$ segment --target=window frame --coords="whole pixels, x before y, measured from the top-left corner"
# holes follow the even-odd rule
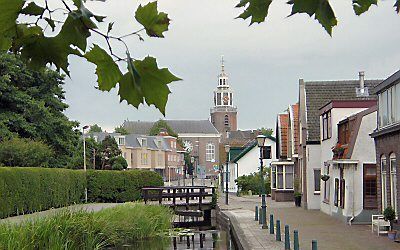
[[[382,155],[380,159],[380,165],[381,191],[381,199],[382,211],[387,208],[387,167],[387,160],[385,155]]]
[[[396,155],[395,153],[391,153],[389,157],[389,174],[390,188],[391,202],[391,206],[395,211],[396,217],[397,219],[398,213],[397,194],[398,190],[397,183],[397,162]],[[393,166],[394,164],[394,168]]]
[[[206,161],[211,162],[215,162],[215,144],[211,142],[210,142],[206,144]]]
[[[314,181],[314,194],[320,194],[321,190],[321,169],[315,168],[317,169],[313,169]],[[316,172],[319,172],[319,176],[317,179],[316,176]],[[317,184],[318,183],[319,188],[317,191]]]
[[[294,190],[294,166],[293,164],[289,164],[285,165],[283,164],[279,164],[281,165],[274,165],[277,168],[273,169],[276,171],[272,171],[272,167],[274,166],[271,167],[271,174],[275,173],[275,177],[273,181],[274,181],[275,186],[273,189],[277,190],[292,191]],[[287,175],[291,175],[292,181],[292,187],[290,188],[287,187],[287,182],[286,177]],[[280,184],[279,177],[281,174],[282,176],[282,188],[279,187],[281,183]],[[290,172],[287,171],[286,167],[292,167],[292,171]],[[282,168],[282,172],[278,171],[281,166]]]
[[[331,110],[328,111],[322,114],[322,140],[326,140],[331,138],[332,134],[332,128],[331,123],[332,125],[331,118]]]

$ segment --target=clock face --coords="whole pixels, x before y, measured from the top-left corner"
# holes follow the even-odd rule
[[[224,98],[223,98],[225,102],[228,102],[229,101],[229,97],[228,96],[224,96]]]
[[[185,150],[189,153],[192,152],[193,148],[193,145],[191,141],[187,140],[183,142]]]

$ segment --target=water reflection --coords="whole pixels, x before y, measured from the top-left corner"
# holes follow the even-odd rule
[[[149,241],[141,242],[136,242],[133,244],[125,245],[117,249],[124,249],[147,250],[164,250],[197,249],[205,249],[228,250],[235,250],[234,246],[227,231],[220,229],[210,229],[206,230],[201,230],[195,231],[189,235],[179,236],[168,238],[163,240],[161,239]]]

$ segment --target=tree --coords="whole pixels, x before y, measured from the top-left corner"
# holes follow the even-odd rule
[[[87,169],[97,169],[101,168],[101,157],[99,153],[100,144],[96,142],[93,138],[89,137],[85,137],[86,151],[85,149],[86,157],[86,161]],[[75,169],[83,169],[84,164],[82,163],[84,162],[83,155],[83,141],[84,140],[80,139],[78,145],[75,150],[73,154],[73,157],[69,165],[68,163],[68,168]]]
[[[263,134],[265,136],[270,137],[268,136],[272,136],[273,132],[273,129],[269,128],[265,128],[263,127],[259,129],[262,135]]]
[[[28,139],[23,139],[16,137],[4,140],[0,142],[0,165],[8,166],[13,167],[49,167],[49,160],[54,156],[54,152],[49,146],[44,143],[39,141],[35,141]]]
[[[121,156],[116,156],[111,159],[112,169],[113,170],[123,170],[127,168],[128,166],[128,164],[126,160]]]
[[[165,120],[160,119],[159,121],[155,122],[151,129],[150,130],[149,135],[151,136],[155,136],[160,134],[160,132],[164,130],[165,131],[171,136],[178,138],[178,136],[175,132],[168,124]]]
[[[93,125],[91,125],[89,131],[89,133],[100,132],[102,132],[102,129],[99,125],[95,124]]]
[[[107,135],[103,141],[101,143],[98,152],[100,154],[101,162],[101,169],[108,169],[112,167],[112,161],[111,159],[118,156],[122,153],[120,149],[119,150],[118,145],[114,138],[108,135]]]
[[[119,126],[115,128],[114,131],[115,133],[119,133],[123,135],[125,135],[129,134],[127,130],[122,126]]]
[[[51,70],[47,69],[36,71],[30,69],[16,56],[8,54],[0,53],[0,141],[16,137],[27,138],[45,143],[51,147],[57,157],[54,157],[49,160],[49,167],[65,167],[71,159],[72,153],[78,144],[79,138],[79,131],[75,130],[78,123],[74,121],[70,121],[63,112],[69,106],[64,103],[63,78],[60,74]]]
[[[159,69],[155,58],[150,56],[140,59],[133,59],[128,46],[124,39],[134,36],[143,41],[146,36],[151,37],[163,38],[169,27],[170,19],[166,13],[158,11],[157,1],[151,2],[144,5],[139,5],[135,13],[135,19],[143,27],[128,34],[117,36],[112,34],[114,23],[109,21],[106,30],[101,30],[97,25],[103,23],[106,17],[96,15],[86,8],[83,0],[65,0],[51,1],[45,0],[44,4],[38,5],[39,0],[26,2],[25,0],[0,0],[2,18],[0,20],[0,50],[19,54],[34,68],[43,68],[48,64],[54,65],[58,69],[69,75],[68,66],[68,56],[72,55],[80,57],[96,65],[96,70],[98,89],[102,91],[109,91],[119,85],[119,91],[120,101],[125,101],[137,108],[142,104],[153,105],[165,115],[165,108],[170,92],[168,84],[182,79],[175,76],[166,68]],[[331,36],[332,28],[337,25],[337,20],[334,12],[328,0],[290,0],[286,3],[292,6],[290,16],[301,13],[305,13],[317,20]],[[240,0],[236,7],[245,9],[237,18],[251,19],[250,24],[265,22],[272,0]],[[371,5],[377,5],[378,0],[352,0],[355,15],[360,15],[368,10]],[[107,46],[106,50],[95,44],[88,50],[88,38],[93,35],[103,38]],[[117,55],[114,51],[114,42],[119,43],[126,48],[125,55]],[[396,13],[400,12],[400,0],[393,0]],[[117,63],[125,63],[126,69],[122,72]],[[55,18],[61,15],[60,20]]]

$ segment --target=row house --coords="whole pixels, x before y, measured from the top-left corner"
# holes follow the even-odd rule
[[[178,134],[178,138],[182,141],[185,151],[189,153],[193,161],[195,168],[194,175],[201,174],[206,177],[217,177],[219,170],[219,146],[221,134],[220,134],[209,120],[164,120],[174,132]],[[126,121],[121,125],[130,133],[148,135],[155,122],[137,121]]]
[[[374,141],[369,135],[376,127],[376,119],[377,113],[376,100],[365,100],[366,94],[364,94],[362,99],[356,100],[334,100],[319,109],[320,116],[321,154],[320,170],[315,170],[314,174],[315,180],[315,185],[314,190],[320,190],[320,208],[322,212],[337,218],[345,222],[354,223],[363,223],[371,221],[371,215],[376,213],[377,206],[376,199],[377,188],[376,187],[376,166]]]
[[[321,192],[321,169],[324,169],[325,162],[332,159],[332,146],[336,145],[336,137],[333,137],[332,128],[336,128],[338,122],[360,111],[360,109],[356,108],[352,110],[344,108],[348,113],[332,117],[332,112],[329,111],[321,113],[321,108],[334,107],[327,105],[333,101],[335,106],[339,105],[340,101],[376,100],[376,96],[368,92],[381,82],[380,80],[364,80],[364,73],[360,72],[358,80],[322,81],[309,81],[299,80],[299,136],[298,161],[300,188],[302,195],[302,206],[307,209],[321,209]],[[331,139],[330,143],[324,141]],[[347,105],[344,101],[343,105]]]
[[[400,157],[400,71],[398,71],[375,87],[375,90],[378,96],[378,116],[376,122],[376,128],[371,134],[372,138],[374,139],[376,148],[376,157],[378,166],[377,171],[378,179],[377,177],[378,189],[377,193],[378,201],[378,208],[380,212],[389,206],[393,207],[398,217],[399,211],[400,195],[399,191]],[[396,227],[400,226],[397,222]]]

